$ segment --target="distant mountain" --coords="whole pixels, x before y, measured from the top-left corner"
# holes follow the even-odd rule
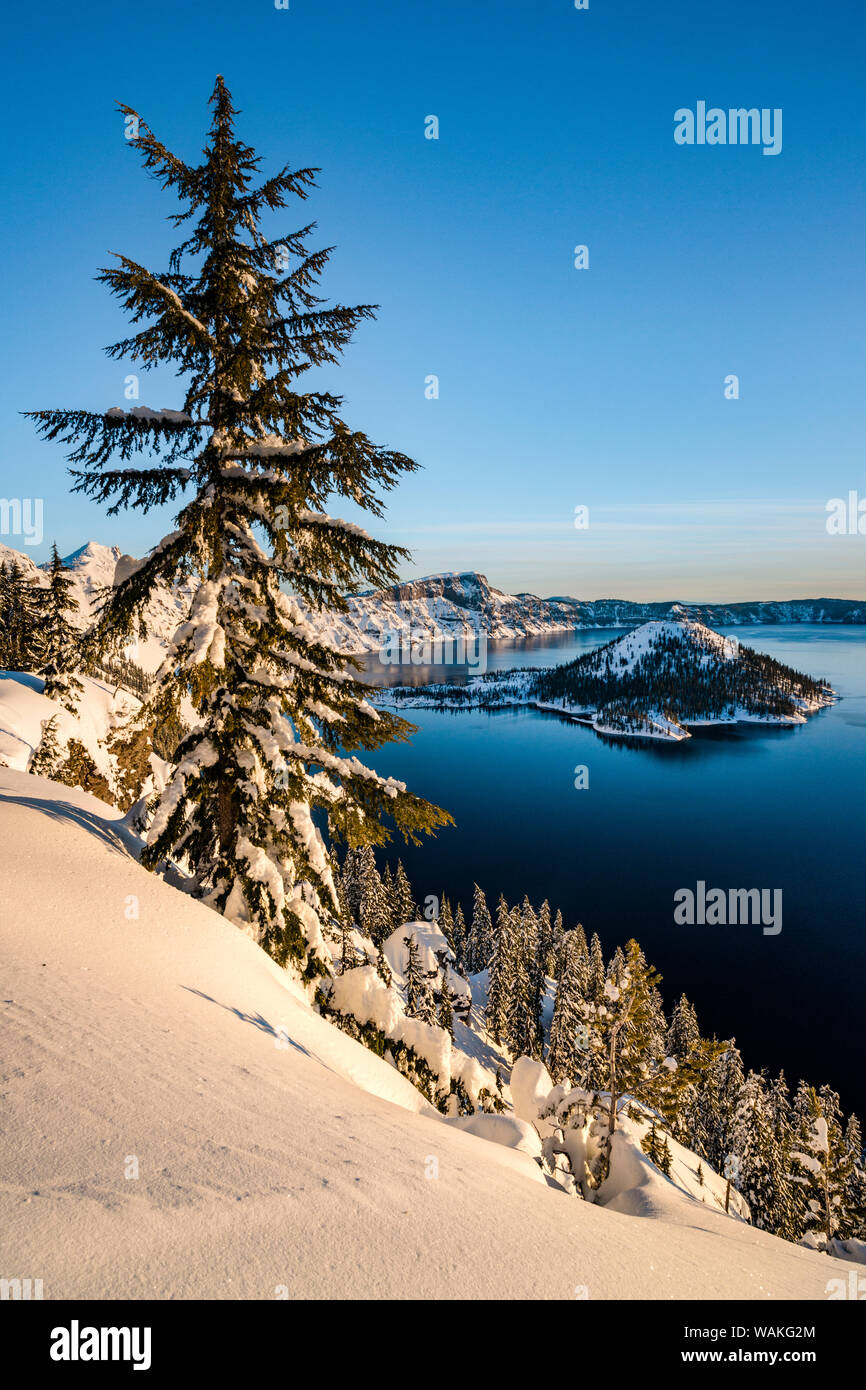
[[[450,708],[487,708],[529,704],[589,723],[600,733],[679,740],[689,737],[688,726],[754,722],[795,725],[836,699],[834,691],[822,681],[813,679],[708,628],[676,605],[665,620],[654,620],[570,662],[548,669],[526,669],[476,676],[465,685],[431,685],[421,688],[401,687],[384,692],[380,698],[404,706],[442,706]]]
[[[581,600],[566,596],[542,598],[530,593],[507,594],[493,587],[484,575],[471,571],[433,575],[350,598],[348,614],[330,616],[323,625],[340,649],[353,652],[374,651],[384,646],[394,633],[404,637],[451,638],[484,632],[489,639],[520,638],[570,630],[627,627],[665,618],[675,608],[710,626],[797,622],[866,624],[866,600],[813,599],[704,605],[669,602],[639,603],[621,599]]]
[[[667,617],[674,608],[710,626],[796,622],[865,624],[866,601],[827,598],[726,604],[639,603],[620,599],[582,600],[566,596],[543,598],[527,593],[508,594],[494,587],[482,573],[466,571],[441,573],[349,597],[346,614],[311,615],[316,625],[342,652],[358,654],[377,651],[395,638],[438,640],[485,633],[488,639],[516,639],[581,629],[626,628]],[[81,626],[91,623],[100,589],[113,583],[118,564],[122,568],[132,561],[119,548],[90,541],[63,560],[74,574]],[[139,643],[133,658],[148,671],[155,670],[177,625],[184,619],[189,600],[186,591],[159,590],[147,613],[148,637]],[[36,582],[44,582],[44,572],[25,554],[0,544],[0,560],[18,560]]]

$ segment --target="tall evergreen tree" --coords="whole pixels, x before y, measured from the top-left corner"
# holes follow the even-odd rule
[[[477,884],[473,884],[473,908],[467,953],[467,969],[470,974],[479,973],[488,967],[493,948],[494,930],[491,916],[484,893]]]
[[[568,1079],[574,1084],[585,1084],[590,1050],[593,1040],[590,1031],[587,1002],[588,984],[588,958],[574,932],[567,932],[564,943],[564,961],[556,992],[547,1060],[547,1067],[556,1083]]]
[[[437,924],[439,930],[445,938],[450,950],[455,954],[453,913],[448,898],[443,895],[440,898],[440,910]]]
[[[355,871],[359,886],[359,915],[361,931],[377,945],[383,943],[391,933],[391,912],[386,888],[379,874],[371,845],[365,845],[359,849]]]
[[[511,927],[511,914],[504,896],[500,895],[497,912],[493,948],[490,961],[486,1013],[486,1025],[497,1045],[507,1041],[508,1023],[508,1006],[514,987],[514,954]]]
[[[553,922],[552,935],[552,944],[553,964],[550,972],[555,978],[559,978],[560,973],[565,964],[565,959],[563,953],[563,947],[565,935],[562,911],[557,909]]]
[[[666,1044],[668,1054],[680,1061],[685,1061],[700,1040],[700,1032],[696,1012],[684,993],[675,1006],[671,1018],[670,1026],[667,1033]]]
[[[467,931],[462,906],[458,903],[455,909],[453,924],[453,935],[456,971],[463,976],[466,972]]]
[[[553,927],[549,902],[545,900],[537,912],[538,928],[538,949],[539,965],[543,974],[547,976],[553,976],[555,968],[555,955],[553,947]]]
[[[14,560],[3,565],[0,574],[0,669],[29,672],[37,670],[43,658],[44,648],[40,620],[40,587],[28,578],[20,564]]]
[[[801,1081],[793,1108],[797,1117],[793,1142],[794,1180],[802,1190],[803,1231],[818,1231],[828,1240],[837,1235],[847,1222],[846,1195],[853,1157],[847,1148],[842,1127],[837,1094],[828,1087],[822,1087],[820,1093]]]
[[[852,1114],[847,1121],[844,1138],[846,1152],[850,1159],[850,1163],[846,1185],[844,1206],[845,1212],[841,1233],[842,1237],[866,1240],[866,1167],[860,1123],[858,1117]]]
[[[418,912],[406,872],[401,860],[398,860],[394,877],[393,896],[394,920],[395,928],[418,919]]]
[[[596,932],[594,933],[589,948],[589,998],[597,1005],[601,1005],[604,999],[606,979],[605,965],[600,940]]]
[[[526,1048],[527,1054],[541,1060],[544,1045],[543,1006],[546,985],[545,950],[549,950],[549,945],[545,948],[542,941],[542,922],[525,897],[521,922],[527,965],[527,1002],[526,1006],[527,1026]],[[548,934],[548,944],[550,927],[548,910],[547,918]]]
[[[343,422],[340,399],[324,392],[302,392],[300,378],[309,368],[334,363],[372,306],[326,308],[314,289],[330,253],[306,248],[310,226],[268,239],[261,217],[307,195],[316,170],[286,168],[256,184],[261,159],[235,134],[235,108],[221,76],[210,99],[214,113],[201,163],[191,164],[171,153],[131,107],[119,108],[138,125],[134,141],[148,172],[177,194],[190,232],[159,276],[123,254],[99,276],[142,328],[108,352],[151,368],[170,363],[185,380],[181,411],[112,410],[102,414],[67,409],[32,412],[43,436],[68,443],[77,488],[100,501],[147,510],[189,493],[172,532],[116,586],[102,614],[102,630],[121,643],[143,627],[143,612],[156,584],[185,578],[194,588],[189,619],[179,628],[159,677],[155,706],[174,710],[188,694],[198,722],[178,748],[173,774],[155,802],[142,861],[151,870],[170,857],[188,868],[195,895],[254,933],[279,961],[294,958],[309,976],[326,969],[319,914],[337,909],[331,859],[312,813],[324,814],[331,837],[378,845],[388,840],[385,815],[413,842],[450,818],[362,764],[354,752],[408,737],[412,726],[388,711],[372,709],[354,663],[324,639],[282,585],[318,609],[346,610],[345,592],[394,583],[405,552],[327,514],[330,497],[349,498],[375,516],[381,513],[379,490],[391,488],[415,463],[380,446]],[[152,467],[124,466],[136,454],[156,458]]]
[[[54,542],[48,572],[48,585],[40,594],[40,615],[45,661],[40,673],[45,679],[45,696],[57,701],[74,714],[77,710],[77,700],[83,692],[83,685],[75,674],[80,668],[82,656],[81,634],[71,621],[71,615],[77,611],[78,603],[72,592],[74,586],[72,576],[62,563]]]
[[[505,1004],[506,1024],[505,1041],[513,1057],[531,1055],[532,1039],[530,1008],[530,971],[529,920],[526,910],[528,905],[525,901],[523,909],[516,905],[510,913],[508,926],[509,954],[511,963],[510,982]]]
[[[744,1080],[737,1106],[732,1136],[732,1149],[739,1161],[738,1187],[748,1202],[753,1224],[758,1228],[775,1232],[779,1224],[778,1208],[784,1204],[785,1190],[789,1187],[788,1158],[778,1141],[773,1120],[773,1112],[763,1075],[750,1071]]]

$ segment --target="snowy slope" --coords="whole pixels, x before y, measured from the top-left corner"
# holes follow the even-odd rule
[[[0,770],[0,937],[3,1049],[0,1221],[3,1274],[43,1278],[48,1297],[272,1298],[276,1296],[503,1298],[572,1298],[584,1286],[590,1298],[824,1298],[827,1279],[847,1276],[848,1266],[753,1230],[671,1189],[641,1217],[582,1203],[545,1184],[530,1154],[463,1132],[437,1115],[396,1071],[318,1017],[286,974],[229,923],[139,868],[113,812],[87,795],[11,770]]]
[[[35,675],[0,671],[0,760],[10,768],[25,771],[42,738],[43,725],[54,718],[57,738],[64,746],[70,738],[77,738],[88,751],[100,772],[109,779],[113,773],[105,743],[108,734],[137,708],[138,702],[127,692],[99,680],[80,676],[83,692],[77,702],[77,714],[73,714],[58,703],[45,697],[43,680]]]

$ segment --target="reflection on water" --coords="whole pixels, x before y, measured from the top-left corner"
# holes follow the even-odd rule
[[[569,661],[623,634],[626,629],[571,630],[553,634],[510,639],[489,640],[486,645],[486,669],[490,671],[509,670],[518,667],[549,667]],[[404,660],[383,663],[375,652],[359,657],[364,669],[364,678],[374,685],[382,687],[400,685],[416,687],[434,683],[450,683],[463,685],[478,672],[479,663],[425,664]]]

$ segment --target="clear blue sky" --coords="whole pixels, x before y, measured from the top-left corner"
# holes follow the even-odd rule
[[[864,194],[866,17],[860,0],[821,6],[803,1],[594,0],[581,12],[568,0],[294,0],[285,12],[267,0],[64,4],[13,6],[4,21],[2,102],[7,161],[4,223],[3,496],[45,497],[45,554],[53,537],[64,554],[91,538],[142,554],[170,525],[170,513],[107,518],[96,504],[69,494],[62,450],[38,440],[18,410],[62,404],[101,410],[123,402],[123,379],[134,365],[111,362],[100,349],[126,332],[118,306],[92,277],[114,249],[161,270],[173,234],[163,218],[175,205],[141,171],[113,102],[131,103],[180,155],[197,157],[215,73],[222,71],[242,112],[240,133],[264,155],[266,173],[285,160],[321,166],[320,187],[291,223],[318,218],[322,243],[338,245],[324,288],[333,298],[380,303],[379,322],[363,326],[331,385],[345,393],[347,420],[425,465],[394,494],[383,533],[414,550],[408,574],[477,567],[501,587],[591,597],[726,599],[808,595],[866,596],[866,537],[828,537],[825,501],[858,488],[864,499]],[[675,109],[702,101],[721,107],[783,108],[783,152],[769,158],[757,147],[678,147],[673,139]],[[176,407],[179,388],[167,372],[142,377],[141,403]],[[575,244],[590,246],[590,270],[573,269]],[[740,376],[740,400],[723,398],[727,374]],[[439,116],[440,140],[424,139],[424,117]],[[589,506],[589,530],[574,530],[575,506]],[[427,374],[440,377],[440,399],[424,399]]]

